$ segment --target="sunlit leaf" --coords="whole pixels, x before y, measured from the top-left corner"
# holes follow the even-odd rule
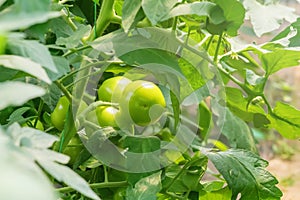
[[[19,56],[11,55],[0,55],[0,65],[11,69],[23,71],[44,81],[47,83],[51,83],[51,81],[48,76],[46,72],[38,63],[34,62],[31,60],[30,59]]]
[[[18,106],[22,105],[27,102],[27,101],[37,97],[43,96],[45,94],[45,90],[42,88],[38,86],[20,82],[6,81],[8,82],[4,82],[0,83],[0,92],[1,90],[0,97],[0,111],[10,105],[14,106]]]
[[[8,47],[11,52],[17,55],[27,57],[51,71],[55,73],[57,72],[57,70],[51,55],[47,47],[36,41],[30,40],[21,40],[18,39],[14,40],[10,40],[9,43]]]
[[[265,33],[266,33],[270,32],[279,28],[283,20],[287,20],[288,22],[292,22],[296,20],[297,16],[293,13],[295,9],[279,4],[280,3],[265,5],[260,4],[258,1],[254,0],[244,0],[243,3],[245,7],[247,10],[247,14],[250,19],[254,29],[254,31],[259,37]]]

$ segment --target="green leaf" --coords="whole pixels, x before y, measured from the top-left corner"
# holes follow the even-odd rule
[[[10,132],[11,136],[14,141],[15,145],[19,146],[26,149],[24,150],[30,157],[33,162],[37,162],[40,166],[56,179],[65,183],[74,189],[80,192],[88,197],[92,199],[98,200],[99,198],[90,188],[87,182],[81,177],[69,168],[58,163],[66,164],[69,160],[68,156],[46,149],[51,147],[54,142],[58,140],[58,138],[54,136],[35,129],[28,127],[22,128],[16,123],[9,127],[7,131]]]
[[[265,33],[267,33],[277,29],[281,26],[283,20],[287,20],[289,22],[293,22],[297,19],[297,15],[293,13],[295,9],[280,4],[278,3],[272,3],[267,5],[263,5],[258,2],[254,0],[244,0],[243,3],[246,9],[254,29],[255,34],[259,37]]]
[[[144,199],[151,200],[155,200],[157,199],[156,195],[161,189],[161,171],[158,172],[153,174],[149,176],[139,180],[135,185],[134,188],[128,188],[127,191],[126,200],[140,200]]]
[[[1,82],[0,85],[0,92],[1,90],[0,97],[0,110],[1,110],[9,106],[18,106],[22,105],[28,101],[37,97],[43,96],[45,94],[45,90],[42,88],[38,86],[25,83],[21,82],[8,81],[6,82]]]
[[[224,31],[230,36],[236,36],[237,34],[237,32],[241,25],[243,24],[245,15],[245,10],[243,6],[239,1],[235,0],[225,0],[227,1],[219,0],[215,0],[212,2],[216,3],[222,10],[225,18],[224,26],[225,24]],[[219,25],[221,29],[222,27],[222,23],[218,23],[220,24],[215,24],[217,29]]]
[[[290,139],[295,139],[300,137],[300,111],[293,107],[287,104],[278,101],[273,111],[274,112],[273,116],[272,114],[268,115],[268,118],[271,122],[270,127],[274,128],[283,136]]]
[[[205,16],[209,16],[211,9],[215,7],[215,4],[210,2],[192,2],[194,3],[186,4],[181,4],[175,7],[166,15],[161,19],[161,21],[169,19],[173,17],[185,15],[192,15]]]
[[[197,155],[199,154],[195,154],[195,155],[183,168],[182,166],[173,164],[169,166],[165,169],[165,177],[163,183],[163,187],[167,187],[167,191],[172,192],[179,194],[182,193],[182,194],[189,191],[199,191],[202,187],[203,186],[199,183],[204,174],[206,169],[208,160],[206,156],[203,154]],[[173,179],[176,178],[175,180]]]
[[[226,87],[226,97],[227,105],[234,114],[245,121],[249,122],[253,121],[254,114],[258,113],[262,114],[266,114],[265,113],[264,109],[257,105],[250,103],[249,105],[248,99],[243,95],[242,91],[236,88]]]
[[[206,139],[208,133],[211,126],[212,120],[212,114],[210,110],[207,105],[203,102],[202,101],[199,105],[199,123],[200,129],[201,127],[200,134],[202,139]]]
[[[122,11],[122,25],[126,33],[128,31],[134,22],[135,18],[138,13],[140,9],[142,4],[142,0],[124,0]]]
[[[17,9],[23,12],[34,12],[38,11],[41,12],[45,12],[50,10],[50,3],[52,3],[48,0],[44,1],[36,0],[27,0],[26,2],[22,0],[14,0],[15,4],[14,4]]]
[[[73,34],[68,37],[61,37],[56,40],[56,44],[58,45],[62,45],[69,49],[74,48],[81,44],[81,39],[91,31],[91,27],[89,26],[84,25],[80,25],[76,28],[78,28]]]
[[[70,68],[69,60],[61,56],[52,56],[52,59],[57,69],[57,72],[53,72],[50,70],[46,69],[47,72],[51,80],[54,81],[58,79],[64,75],[65,75],[70,72],[71,69]]]
[[[95,200],[99,200],[100,199],[91,189],[86,181],[72,170],[69,168],[52,161],[51,160],[41,159],[42,160],[38,160],[38,162],[42,167],[43,168],[56,179],[61,182],[65,183],[72,188],[86,196],[90,198]]]
[[[257,155],[251,152],[243,150],[229,150],[222,152],[217,152],[215,153],[211,152],[207,154],[208,157],[213,163],[218,170],[223,176],[228,184],[229,187],[232,191],[232,199],[236,199],[239,193],[241,194],[241,200],[258,200],[277,199],[279,200],[283,193],[275,186],[278,182],[275,177],[265,170],[268,164],[268,162],[262,159]]]
[[[37,199],[52,200],[56,200],[58,197],[55,192],[52,184],[44,173],[37,165],[30,154],[26,150],[28,149],[25,147],[20,147],[17,141],[18,137],[23,129],[17,124],[14,124],[12,129],[11,127],[5,130],[0,126],[0,152],[1,150],[0,159],[1,164],[0,169],[0,177],[1,175],[0,186],[1,188],[0,193],[1,199],[5,200],[20,199]],[[18,192],[11,191],[13,187]],[[37,134],[43,134],[41,131]],[[16,137],[12,137],[13,133]]]
[[[300,51],[294,50],[279,49],[272,51],[273,52],[266,53],[261,56],[262,66],[266,72],[267,75],[270,75],[282,69],[290,67],[296,66],[299,64],[300,56]]]
[[[155,25],[159,22],[163,20],[161,19],[165,17],[164,16],[168,14],[173,7],[178,1],[176,0],[158,0],[154,1],[150,0],[142,0],[142,7],[147,17],[153,25]]]
[[[225,188],[221,188],[221,189],[209,192],[200,192],[199,195],[199,200],[227,200],[231,199],[232,193],[232,191],[228,188],[230,187],[223,187]]]
[[[27,58],[22,57],[13,55],[0,55],[0,65],[11,69],[18,70],[25,72],[42,80],[49,84],[51,83],[51,81],[48,76],[45,70],[39,64],[34,62]]]
[[[14,54],[29,58],[39,64],[55,73],[57,72],[57,70],[50,53],[46,46],[43,45],[36,41],[30,40],[24,40],[16,39],[14,40],[10,40],[9,43],[8,47],[10,51]]]
[[[122,143],[122,147],[125,149],[129,149],[123,154],[128,157],[127,158],[126,163],[127,167],[132,171],[139,172],[147,172],[152,171],[156,169],[159,169],[160,161],[159,157],[160,153],[160,140],[158,137],[154,136],[126,136]],[[137,166],[136,163],[141,163]]]
[[[227,107],[224,107],[214,101],[212,103],[212,107],[213,113],[217,116],[218,116],[217,124],[221,130],[220,130],[226,137],[229,141],[231,147],[241,149],[245,149],[253,152],[257,152],[254,139],[250,129],[249,128],[245,122],[238,117],[233,114]]]
[[[33,12],[29,13],[21,12],[1,12],[0,15],[0,26],[3,31],[10,31],[14,30],[27,28],[31,26],[39,23],[43,23],[47,21],[52,18],[55,18],[60,16],[60,12]]]
[[[22,107],[17,109],[13,112],[12,112],[7,120],[9,123],[10,124],[15,123],[13,122],[17,122],[21,124],[25,122],[26,119],[22,116],[23,114],[31,109],[31,107]]]

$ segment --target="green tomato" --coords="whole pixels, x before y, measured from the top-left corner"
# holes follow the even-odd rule
[[[62,130],[63,130],[66,117],[66,115],[68,111],[70,103],[69,102],[66,96],[62,96],[59,100],[54,110],[51,114],[51,121],[55,128],[56,128],[61,131]]]
[[[83,145],[81,141],[81,140],[78,135],[74,135],[76,136],[72,137],[70,141],[64,150],[63,153],[69,156],[70,157],[69,164],[72,165],[74,164],[78,156],[83,149]]]
[[[4,34],[0,34],[0,55],[4,54],[5,52],[6,47],[7,43],[7,36]]]
[[[102,101],[109,102],[118,102],[122,95],[124,88],[132,81],[127,78],[121,76],[117,76],[117,77],[110,78],[104,81],[98,90],[98,99]]]
[[[96,109],[96,113],[99,125],[102,127],[112,126],[113,127],[117,127],[116,119],[116,115],[119,111],[119,110],[113,107],[109,106],[98,106]]]
[[[122,95],[120,103],[120,114],[118,117],[118,122],[123,120],[130,119],[136,124],[140,126],[146,126],[153,123],[157,122],[163,113],[166,106],[166,102],[162,93],[158,86],[153,83],[148,81],[138,80],[139,81],[134,81],[127,85]]]
[[[44,128],[43,123],[39,120],[38,120],[35,128],[39,130],[44,131]],[[21,126],[26,127],[33,127],[35,122],[35,119],[32,119],[34,120],[31,120],[27,123],[25,123]]]

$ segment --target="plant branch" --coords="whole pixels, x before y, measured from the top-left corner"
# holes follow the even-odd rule
[[[119,182],[109,182],[99,183],[95,183],[88,185],[93,189],[107,188],[118,187],[127,187],[128,185],[127,181],[121,181]],[[70,192],[76,190],[70,187],[62,187],[64,188],[59,188],[55,190],[62,193],[65,193]]]
[[[70,103],[72,102],[72,96],[63,84],[58,80],[54,81],[54,82],[58,87],[64,94],[66,96]]]

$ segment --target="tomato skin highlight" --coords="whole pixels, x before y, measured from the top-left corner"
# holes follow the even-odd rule
[[[111,106],[100,106],[96,108],[96,113],[99,125],[102,127],[112,126],[113,127],[117,127],[117,124],[115,119],[116,115],[119,111],[119,110]]]
[[[104,81],[97,91],[98,95],[98,99],[102,101],[109,102],[113,102],[115,103],[119,101],[122,95],[122,93],[126,86],[132,81],[127,78],[122,76],[115,76],[117,77],[110,78]]]

